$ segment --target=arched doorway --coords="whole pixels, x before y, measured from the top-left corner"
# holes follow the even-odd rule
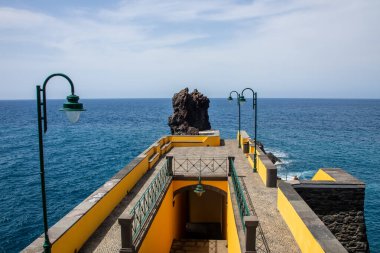
[[[182,239],[197,239],[220,240],[225,240],[226,238],[227,207],[226,196],[227,196],[226,192],[216,187],[210,185],[204,184],[205,193],[201,196],[195,195],[194,190],[197,184],[193,184],[181,188],[175,191],[174,194],[173,205],[178,205],[181,214],[178,221],[179,233]]]

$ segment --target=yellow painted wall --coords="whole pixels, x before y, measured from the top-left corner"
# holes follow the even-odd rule
[[[176,180],[174,181],[173,182],[173,192],[184,187],[192,185],[197,185],[199,181],[195,180],[187,180],[179,181],[181,180]],[[202,184],[207,185],[213,186],[220,189],[226,192],[228,192],[228,182],[226,181],[216,181],[202,180]]]
[[[202,146],[220,146],[220,136],[179,136],[181,135],[176,136],[172,135],[173,136],[169,136],[170,140],[172,143],[174,147],[183,147]]]
[[[165,153],[170,151],[171,148],[173,148],[173,144],[171,142],[166,148],[165,152],[166,151]]]
[[[253,154],[255,149],[253,145],[252,147],[250,144],[249,149],[249,153],[252,154]]]
[[[174,197],[174,201],[173,220],[177,221],[174,225],[173,236],[173,238],[178,239],[182,238],[184,235],[187,216],[187,211],[188,213],[187,206],[187,199],[186,192],[181,192],[183,193],[178,194]]]
[[[227,241],[227,217],[228,201],[228,196],[224,197],[223,196],[224,206],[222,217],[223,222],[222,225],[223,239],[224,237]]]
[[[147,156],[148,159],[154,154],[156,153],[155,145],[153,145],[151,146],[142,153]]]
[[[173,142],[203,142],[207,140],[207,138],[206,136],[190,135],[173,135],[171,136],[170,137],[170,141]]]
[[[241,251],[239,239],[237,231],[236,223],[232,205],[231,197],[231,193],[227,184],[228,189],[227,200],[227,235],[228,253],[241,253]]]
[[[258,155],[257,158],[257,171],[264,184],[266,184],[267,180],[267,169],[263,162],[262,161]]]
[[[252,169],[254,167],[254,163],[253,159],[249,156],[248,157],[248,161],[251,166]]]
[[[153,221],[145,238],[144,239],[138,252],[141,253],[165,253],[169,252],[173,239],[177,239],[181,238],[181,234],[185,225],[185,224],[181,222],[186,221],[186,217],[183,217],[184,213],[183,207],[186,206],[184,202],[184,194],[177,194],[174,200],[174,207],[173,204],[173,192],[181,188],[190,185],[196,185],[198,181],[178,181],[176,180],[171,182],[170,186]],[[222,190],[224,189],[228,190],[228,184],[226,181],[202,181],[202,184],[206,185],[210,182],[214,186]],[[235,229],[236,231],[236,224]]]
[[[267,176],[267,169],[266,167],[258,155],[257,158],[257,172],[259,175],[263,183],[266,184]],[[253,159],[249,156],[248,157],[248,161],[252,168],[254,167],[254,163]]]
[[[254,154],[255,149],[254,145],[250,145],[249,153],[252,154]],[[260,149],[258,147],[257,151],[257,155],[261,155]]]
[[[148,162],[146,158],[137,165],[133,171],[132,171],[101,199],[69,229],[57,240],[52,245],[52,252],[63,253],[68,252],[72,253],[75,250],[79,250],[80,248],[90,236],[104,220],[115,207],[133,187],[136,183],[146,172],[148,168]]]
[[[172,182],[168,190],[154,219],[144,239],[138,252],[141,253],[168,253],[170,250],[172,242],[174,235],[174,223],[176,222],[173,218],[174,208],[172,204],[173,198]]]
[[[278,195],[277,206],[279,211],[294,237],[299,247],[303,253],[323,253],[324,251],[318,242],[311,233],[297,213],[289,201],[285,196],[282,191],[278,187]]]
[[[323,170],[321,169],[319,169],[317,173],[313,176],[312,180],[315,181],[333,181],[335,182],[336,180]]]
[[[240,133],[241,136],[240,141],[241,148],[243,149],[244,143],[245,143],[249,142],[249,138],[250,139],[248,134],[245,132],[247,131],[241,130]],[[238,142],[239,142],[239,132],[238,130],[237,135],[236,137]]]

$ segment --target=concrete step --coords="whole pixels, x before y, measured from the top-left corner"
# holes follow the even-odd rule
[[[228,251],[226,246],[227,244],[226,240],[210,240],[188,239],[181,239],[179,240],[173,240],[172,245],[170,252],[171,253],[227,253],[227,250]]]

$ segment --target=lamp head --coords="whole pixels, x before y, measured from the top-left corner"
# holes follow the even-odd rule
[[[60,110],[63,111],[67,114],[66,115],[71,123],[75,123],[79,120],[80,114],[83,111],[85,111],[85,109],[83,109],[83,104],[78,102],[80,97],[73,94],[68,96],[67,97],[67,102],[63,104],[63,108]]]
[[[197,193],[197,196],[201,197],[205,191],[201,183],[198,183],[198,184],[195,189],[194,192],[196,195]]]
[[[233,99],[230,95],[227,99],[230,103]]]
[[[242,95],[239,97],[239,101],[242,103],[245,103],[246,101],[245,97]]]

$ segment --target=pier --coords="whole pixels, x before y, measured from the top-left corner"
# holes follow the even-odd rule
[[[364,226],[361,222],[365,184],[340,169],[320,169],[311,180],[298,180],[285,182],[277,178],[277,170],[264,151],[257,146],[256,153],[254,143],[244,130],[239,132],[236,139],[222,140],[218,131],[207,131],[194,136],[164,136],[155,142],[63,218],[48,231],[52,242],[52,252],[163,252],[179,253],[202,252],[329,252],[333,253],[348,252],[347,247],[366,248],[355,233]],[[345,234],[333,233],[336,223],[333,219],[340,219],[340,216],[326,215],[326,206],[331,205],[331,200],[335,203],[342,202],[333,210],[333,214],[345,212],[355,223],[348,219],[339,220],[342,226],[347,226]],[[22,252],[42,252],[43,235]],[[355,243],[345,244],[347,240],[352,241],[353,236],[358,239]],[[324,190],[324,200],[317,194]],[[253,164],[257,153],[257,165]],[[345,207],[350,207],[347,213]]]
[[[236,140],[225,140],[225,145],[217,147],[175,147],[167,154],[175,157],[190,157],[193,159],[204,157],[227,157],[231,156],[235,157],[235,165],[239,178],[246,189],[245,193],[249,200],[249,207],[256,213],[263,232],[262,235],[258,233],[258,237],[263,237],[271,250],[271,252],[282,252],[286,253],[293,252],[301,252],[282,218],[277,210],[277,189],[265,187],[257,173],[253,173],[247,158],[238,147]],[[120,226],[116,218],[121,210],[118,210],[111,215],[115,218],[109,220],[106,224],[102,225],[92,238],[91,237],[82,250],[82,252],[114,252],[119,250],[116,245],[121,245],[120,230]],[[167,161],[163,158],[157,164],[153,169],[153,173],[150,173],[141,187],[140,194],[136,194],[134,198],[130,197],[128,206],[132,206],[141,195],[157,173],[159,168]],[[261,248],[258,252],[267,252],[262,238],[260,238]],[[111,221],[113,223],[110,228]]]

